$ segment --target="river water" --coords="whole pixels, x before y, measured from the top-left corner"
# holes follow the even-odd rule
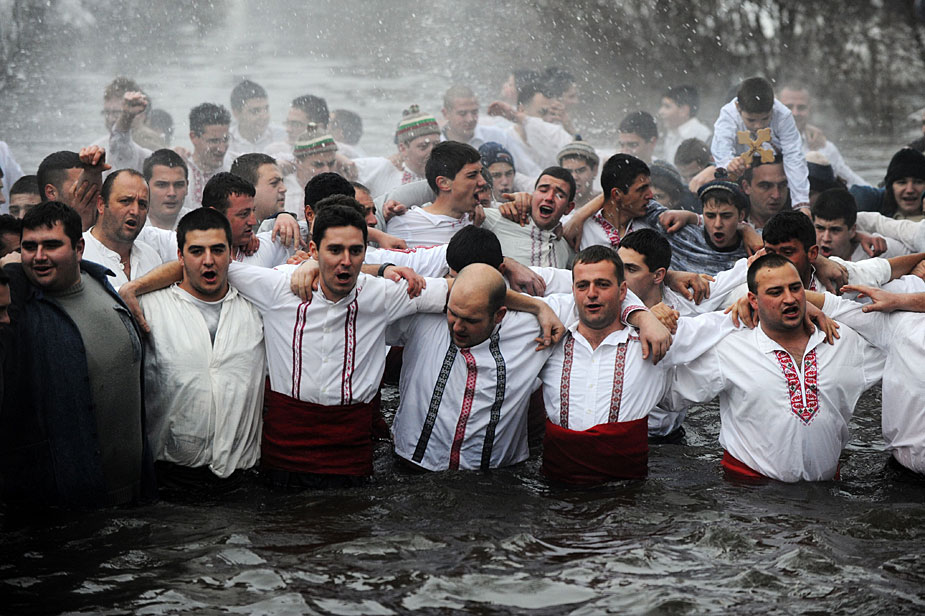
[[[395,467],[386,443],[379,446],[374,481],[362,488],[280,495],[253,484],[219,501],[161,502],[147,507],[22,521],[0,513],[0,613],[279,614],[523,613],[550,614],[646,613],[651,614],[912,614],[925,612],[925,483],[887,468],[879,428],[880,394],[876,388],[862,398],[852,424],[852,442],[842,456],[841,481],[812,484],[737,485],[724,480],[719,466],[718,413],[714,404],[691,412],[686,445],[653,446],[648,481],[617,483],[591,490],[564,490],[549,487],[540,475],[538,451],[523,465],[486,474],[466,472],[408,475]],[[39,42],[0,101],[0,132],[25,168],[32,171],[47,152],[88,144],[102,134],[101,90],[115,74],[136,75],[157,104],[175,115],[178,145],[185,145],[186,112],[205,100],[225,102],[236,75],[251,76],[268,88],[274,121],[284,120],[288,99],[309,92],[325,94],[331,107],[353,108],[367,120],[363,145],[370,153],[385,154],[400,110],[414,101],[437,113],[442,92],[456,73],[477,77],[484,106],[504,69],[454,58],[440,29],[451,10],[441,3],[430,14],[414,16],[421,34],[400,27],[415,5],[403,2],[387,15],[370,15],[369,3],[314,3],[297,10],[280,2],[253,4],[241,1],[218,4],[164,2],[147,19],[101,26],[100,32]],[[842,144],[847,159],[870,181],[881,177],[894,144],[865,135]],[[604,117],[607,105],[591,93],[578,118]],[[461,6],[452,24],[479,17],[485,3]],[[588,128],[603,144],[613,142],[612,125]],[[386,389],[386,413],[395,412],[395,390]],[[379,48],[375,38],[401,43]],[[487,41],[498,33],[478,30]]]

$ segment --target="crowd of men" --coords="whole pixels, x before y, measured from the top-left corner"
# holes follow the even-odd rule
[[[223,493],[255,478],[282,490],[362,485],[372,474],[376,440],[390,440],[397,466],[409,472],[488,469],[521,463],[531,455],[531,437],[542,438],[542,473],[552,482],[580,485],[647,477],[649,444],[684,444],[687,411],[719,395],[722,469],[730,476],[752,480],[819,481],[836,479],[856,403],[865,390],[883,381],[883,439],[901,471],[925,474],[925,388],[915,372],[925,357],[925,222],[925,155],[913,146],[897,150],[879,188],[852,171],[831,139],[810,123],[813,100],[806,85],[746,78],[712,123],[702,121],[698,89],[687,84],[666,88],[656,115],[636,110],[618,122],[619,141],[609,150],[581,141],[573,115],[579,94],[573,76],[559,68],[512,72],[485,115],[473,89],[459,84],[447,88],[439,118],[412,104],[395,122],[394,151],[378,158],[363,152],[361,117],[308,93],[293,99],[284,125],[271,123],[267,90],[245,78],[230,93],[229,107],[207,101],[189,111],[189,147],[169,147],[173,123],[130,78],[116,78],[103,92],[106,135],[87,147],[50,153],[30,176],[0,141],[0,358],[0,492],[10,506],[102,507],[142,501],[173,492]],[[379,397],[386,371],[400,370],[398,408],[388,424]]]

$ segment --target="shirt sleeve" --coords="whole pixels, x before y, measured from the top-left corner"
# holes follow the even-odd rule
[[[446,305],[448,292],[447,281],[442,278],[426,278],[426,286],[418,297],[408,298],[407,282],[403,280],[397,283],[390,280],[371,277],[375,284],[383,285],[385,304],[386,319],[390,323],[409,315],[417,313],[438,313],[443,311]]]
[[[711,149],[717,167],[726,167],[736,154],[736,148],[738,127],[736,119],[735,99],[723,107],[714,125]]]
[[[229,267],[228,279],[231,285],[235,287],[240,294],[254,305],[262,315],[266,313],[279,304],[279,300],[293,294],[289,288],[291,272],[285,272],[254,265],[232,262]]]
[[[776,120],[774,129],[781,145],[784,166],[793,204],[809,203],[809,194],[808,169],[802,146],[802,140],[791,113],[783,104],[775,100],[773,115]]]
[[[727,305],[727,301],[732,293],[746,282],[748,264],[747,259],[743,258],[738,260],[731,269],[719,272],[714,276],[715,281],[710,284],[710,297],[703,299],[698,306],[690,302],[694,307],[693,312],[700,314],[721,310]],[[736,299],[741,296],[737,295]]]
[[[884,350],[888,348],[893,337],[893,319],[890,314],[879,312],[863,313],[863,304],[825,292],[825,301],[822,310],[827,316],[852,328],[872,345]]]
[[[910,252],[916,252],[917,238],[922,228],[921,222],[914,222],[910,220],[898,220],[884,216],[876,212],[857,212],[857,225],[860,230],[867,233],[876,233],[888,238],[901,242]]]
[[[697,359],[686,364],[678,364],[675,368],[670,390],[671,408],[679,408],[686,405],[704,403],[710,401],[725,388],[725,381],[723,375],[718,351],[714,348],[707,351]]]
[[[573,136],[566,131],[560,124],[547,122],[540,118],[528,116],[524,118],[523,127],[527,138],[526,141],[541,155],[544,160],[555,161],[556,154],[563,148],[574,140]]]
[[[872,258],[861,261],[851,262],[845,261],[837,257],[830,257],[831,260],[846,267],[848,274],[848,282],[852,285],[858,285],[880,287],[890,281],[892,274],[892,268],[890,264],[886,259],[878,258]]]
[[[117,130],[113,130],[110,137],[107,154],[108,162],[113,169],[130,168],[140,172],[142,171],[143,162],[152,152],[136,144],[132,138],[130,132],[125,132]]]
[[[572,276],[570,270],[551,267],[529,266],[530,270],[542,277],[546,285],[545,296],[549,296],[555,294],[571,294],[572,290]]]
[[[636,296],[632,291],[627,288],[627,292],[622,305],[621,316],[621,322],[628,326],[629,324],[627,320],[632,313],[641,310],[646,311],[647,309],[643,301]]]
[[[687,363],[695,360],[706,352],[714,347],[717,343],[735,330],[730,316],[720,312],[713,312],[693,317],[681,317],[678,321],[677,330],[670,347],[663,360],[670,366]]]

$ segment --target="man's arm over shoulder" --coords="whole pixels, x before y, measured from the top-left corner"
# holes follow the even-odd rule
[[[243,297],[249,301],[263,314],[290,298],[297,301],[298,297],[290,290],[289,280],[292,268],[286,268],[279,270],[241,263],[234,262],[229,265],[228,277],[229,282],[239,293]]]

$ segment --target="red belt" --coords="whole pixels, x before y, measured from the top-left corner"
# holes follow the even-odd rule
[[[267,410],[263,422],[261,465],[267,468],[294,472],[358,476],[372,475],[373,469],[373,452],[372,429],[375,411],[379,405],[379,395],[368,403],[359,403],[342,406],[326,406],[306,402],[266,389]]]
[[[618,479],[642,479],[647,476],[648,444],[648,434],[647,417],[631,421],[601,424],[584,431],[575,431],[560,427],[547,419],[544,443],[542,471],[549,480],[576,485],[591,485]]]
[[[725,449],[721,464],[728,478],[738,480],[760,480],[767,481],[769,478],[759,473],[728,453]],[[835,472],[834,480],[840,480],[840,463]]]

